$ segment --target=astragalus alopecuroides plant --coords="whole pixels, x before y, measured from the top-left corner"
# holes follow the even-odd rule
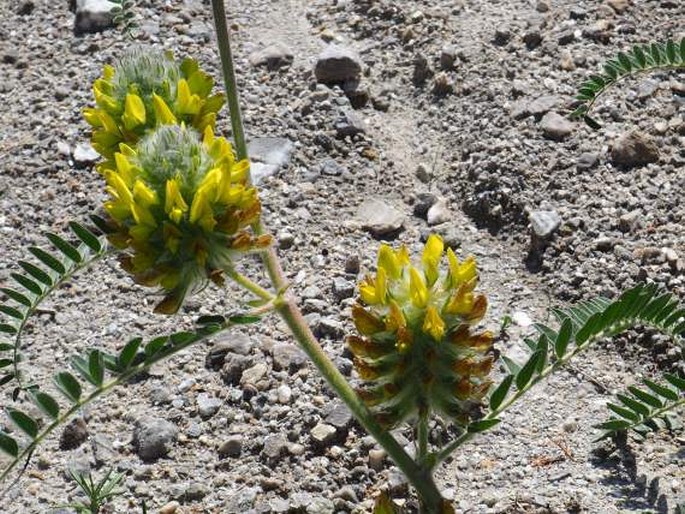
[[[538,325],[539,337],[527,341],[531,353],[523,364],[504,359],[507,371],[496,380],[492,333],[476,328],[487,310],[486,296],[477,292],[478,274],[474,258],[458,259],[436,234],[429,237],[420,256],[414,260],[407,249],[380,245],[375,273],[363,278],[351,316],[358,333],[346,338],[361,382],[354,388],[324,352],[306,323],[284,277],[272,240],[262,223],[259,194],[251,182],[222,0],[212,1],[235,145],[215,134],[215,117],[223,101],[222,93],[212,94],[212,80],[192,61],[138,51],[107,67],[94,88],[96,107],[85,110],[93,130],[93,145],[104,158],[98,167],[109,196],[102,216],[93,217],[98,231],[73,222],[71,240],[52,234],[48,236],[55,249],[30,248],[37,262],[20,261],[24,273],[11,275],[19,287],[2,289],[8,299],[0,308],[7,321],[0,324],[6,372],[1,385],[14,387],[13,397],[32,401],[46,415],[42,418],[10,405],[5,408],[16,429],[0,433],[0,447],[11,456],[0,477],[6,480],[21,461],[27,460],[40,443],[86,404],[181,350],[239,324],[254,323],[270,314],[278,314],[326,381],[410,481],[418,497],[421,512],[435,514],[454,512],[433,480],[434,469],[468,440],[500,423],[502,414],[532,387],[595,342],[643,322],[678,337],[685,332],[683,313],[669,294],[661,295],[655,287],[636,287],[614,301],[592,300],[566,311],[556,311],[559,328]],[[58,285],[108,252],[117,252],[123,269],[139,284],[159,288],[164,295],[155,310],[169,315],[177,311],[188,294],[205,285],[230,281],[244,290],[236,313],[199,317],[196,329],[144,341],[134,336],[116,354],[90,348],[73,358],[73,369],[56,373],[55,388],[67,401],[58,402],[53,391],[24,381],[21,371],[21,334],[40,303]],[[438,417],[453,425],[458,436],[442,446],[431,445],[428,435],[429,421]],[[260,255],[270,281],[267,286],[242,273],[241,258],[248,253]],[[411,423],[416,435],[416,452],[411,456],[389,430],[401,423]],[[378,497],[377,513],[398,511],[387,496]],[[680,398],[684,389],[676,382],[662,391]]]

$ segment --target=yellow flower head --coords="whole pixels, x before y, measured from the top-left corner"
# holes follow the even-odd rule
[[[492,335],[488,332],[472,333],[472,325],[481,320],[487,307],[486,297],[474,292],[478,279],[475,259],[471,257],[461,263],[450,248],[446,252],[442,238],[432,234],[425,243],[420,266],[412,266],[406,247],[396,251],[384,243],[379,250],[376,275],[366,277],[360,285],[360,298],[351,311],[359,336],[349,336],[348,345],[355,358],[355,366],[360,376],[366,383],[360,394],[382,422],[392,426],[426,408],[437,411],[460,423],[468,423],[472,408],[488,391],[491,381],[488,377],[492,366]]]
[[[214,79],[199,69],[197,62],[191,59],[186,59],[179,63],[170,54],[133,51],[124,56],[113,65],[106,65],[102,77],[96,80],[93,87],[96,106],[84,110],[84,117],[93,128],[92,145],[108,162],[101,168],[105,169],[113,167],[114,154],[119,152],[122,142],[132,147],[151,130],[160,125],[182,123],[193,127],[201,133],[208,127],[214,128],[217,114],[224,102],[223,94],[211,95]]]
[[[109,237],[113,244],[127,250],[122,262],[126,270],[132,273],[137,282],[146,285],[161,286],[168,294],[155,310],[166,313],[175,312],[180,306],[187,292],[195,286],[208,280],[221,281],[221,271],[231,268],[233,260],[238,254],[271,244],[268,236],[255,237],[250,231],[250,225],[259,219],[261,208],[256,189],[247,183],[247,162],[235,162],[230,144],[225,139],[215,137],[208,126],[202,140],[194,130],[176,125],[167,125],[159,128],[141,140],[135,150],[125,145],[114,156],[115,167],[104,172],[110,199],[104,205],[115,229]]]

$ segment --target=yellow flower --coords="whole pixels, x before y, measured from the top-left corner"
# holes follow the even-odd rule
[[[143,138],[135,150],[125,145],[113,156],[114,167],[104,172],[110,199],[104,206],[117,230],[109,236],[113,244],[128,250],[121,262],[138,283],[161,287],[168,294],[155,310],[166,313],[176,312],[188,291],[208,280],[221,281],[221,272],[231,268],[238,255],[270,245],[270,236],[253,236],[250,227],[259,218],[261,206],[255,189],[247,183],[246,162],[236,162],[230,144],[222,138],[216,138],[208,126],[202,140],[194,130],[176,125],[164,125]]]
[[[206,127],[214,128],[217,113],[225,102],[223,94],[210,95],[214,84],[212,78],[202,71],[194,60],[186,59],[179,63],[169,54],[134,51],[125,55],[113,65],[106,65],[102,77],[94,81],[93,90],[96,106],[84,109],[84,117],[93,129],[91,145],[107,160],[103,169],[114,167],[113,159],[122,144],[134,145],[150,131],[161,125],[183,123],[202,133]]]
[[[347,342],[359,375],[366,383],[359,393],[383,424],[393,426],[424,409],[437,411],[459,423],[468,423],[474,407],[487,392],[491,383],[489,376],[494,360],[490,354],[493,337],[489,332],[473,333],[470,326],[481,320],[487,307],[486,297],[474,292],[478,279],[475,259],[469,257],[461,264],[451,249],[445,250],[443,240],[435,234],[427,239],[421,258],[421,267],[412,266],[406,247],[395,250],[384,244],[379,248],[376,275],[367,276],[360,285],[359,302],[352,307],[352,317],[360,336],[350,336]],[[448,265],[441,269],[444,254]]]

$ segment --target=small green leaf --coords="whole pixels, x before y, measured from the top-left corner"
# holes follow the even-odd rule
[[[554,340],[554,349],[557,359],[562,359],[566,353],[572,334],[573,330],[573,326],[572,322],[570,318],[566,318],[562,323],[557,336],[556,340]]]
[[[68,258],[72,261],[76,263],[82,262],[83,258],[79,252],[76,247],[59,236],[55,234],[51,233],[46,233],[46,236],[50,242]]]
[[[633,395],[641,401],[648,405],[655,408],[659,408],[663,407],[663,402],[654,396],[634,386],[630,386],[628,389]]]
[[[676,59],[677,51],[675,43],[669,39],[666,44],[665,51],[666,56],[670,64],[676,64],[677,60]]]
[[[10,276],[18,283],[30,292],[37,296],[42,295],[43,291],[39,284],[25,276],[17,273],[11,273]]]
[[[632,411],[632,410],[621,407],[611,403],[607,403],[607,407],[616,414],[620,416],[633,422],[638,422],[641,418]]]
[[[232,316],[228,318],[228,321],[233,324],[239,324],[237,325],[246,324],[250,324],[259,322],[262,318],[259,316],[238,315],[236,316]]]
[[[679,377],[676,374],[666,373],[664,376],[665,380],[678,389],[685,392],[685,378]]]
[[[38,267],[29,262],[23,261],[19,261],[18,263],[24,270],[27,273],[40,282],[49,287],[53,285],[53,281],[49,274],[44,271]]]
[[[69,225],[71,229],[82,242],[93,251],[96,253],[100,252],[102,249],[102,245],[99,239],[89,230],[76,222],[72,221]]]
[[[542,373],[547,363],[548,358],[549,346],[549,338],[544,334],[539,337],[536,349],[535,350],[536,352],[540,352],[541,355],[538,361],[536,368],[537,374]]]
[[[40,261],[51,269],[55,271],[60,275],[64,275],[66,271],[65,267],[60,260],[56,258],[52,255],[44,250],[38,247],[29,247],[29,251]]]
[[[6,410],[9,416],[16,425],[26,434],[31,438],[35,439],[38,433],[38,425],[36,421],[31,417],[21,411],[11,408],[7,408]]]
[[[132,364],[140,346],[142,342],[142,338],[136,338],[129,341],[124,347],[121,351],[118,357],[118,364],[121,370],[121,371],[125,371]]]
[[[196,338],[196,334],[192,332],[178,332],[171,335],[169,339],[173,345],[182,345],[194,340]]]
[[[0,431],[0,449],[12,457],[16,458],[19,452],[19,448],[16,440],[4,433]]]
[[[626,406],[634,412],[640,416],[644,417],[648,417],[650,415],[650,411],[648,407],[637,401],[625,395],[617,394],[617,398]]]
[[[78,402],[81,396],[82,392],[81,386],[74,376],[68,372],[61,372],[56,375],[55,378],[56,385],[63,394],[74,403]]]
[[[615,67],[608,63],[607,62],[604,66],[604,71],[607,76],[612,80],[615,80],[619,74],[618,70]]]
[[[684,63],[685,63],[685,38],[684,36],[681,40],[680,45],[680,52],[681,62]],[[683,509],[685,510],[685,503]]]
[[[147,361],[160,351],[169,340],[169,336],[161,336],[163,337],[158,337],[152,340],[145,345],[144,351],[146,355]]]
[[[514,375],[518,374],[521,368],[517,363],[508,357],[504,355],[502,355],[502,359],[509,372]]]
[[[7,351],[11,351],[15,349],[15,345],[8,343],[0,343],[0,352]]]
[[[506,397],[510,389],[514,379],[514,375],[507,375],[497,387],[493,392],[490,397],[489,406],[492,411],[496,411],[497,409],[502,403]]]
[[[12,289],[6,288],[0,288],[0,290],[7,296],[18,303],[23,305],[27,307],[32,307],[32,302],[29,298],[22,294]]]
[[[588,115],[584,115],[586,116],[583,116],[583,120],[588,126],[594,130],[598,130],[602,127],[600,123],[599,123],[593,118]]]
[[[663,63],[662,57],[662,53],[661,53],[659,45],[656,43],[652,43],[650,47],[650,54],[652,58],[655,65],[659,65]]]
[[[584,326],[581,327],[576,334],[575,340],[578,346],[582,346],[591,336],[595,335],[595,330],[600,321],[601,321],[602,313],[595,313],[588,319]]]
[[[533,327],[541,334],[545,335],[550,341],[555,341],[558,336],[557,332],[552,329],[546,325],[539,323],[534,323]]]
[[[7,367],[15,363],[13,359],[4,358],[6,359],[0,359],[0,369]]]
[[[17,333],[17,328],[12,325],[3,323],[1,324],[0,325],[0,333],[5,333],[11,335],[13,335]]]
[[[636,45],[633,49],[633,53],[635,60],[636,63],[638,64],[640,68],[644,68],[646,65],[646,57],[641,47]]]
[[[624,430],[630,427],[631,423],[627,421],[623,420],[615,419],[610,420],[595,426],[595,428],[612,431]]]
[[[15,378],[15,376],[13,373],[9,373],[1,377],[0,380],[0,386],[4,386]]]
[[[19,320],[23,320],[24,319],[24,315],[17,309],[8,305],[0,304],[0,312],[1,312],[11,317]]]
[[[501,421],[498,419],[482,419],[484,420],[477,421],[470,424],[467,428],[468,433],[478,433],[483,432],[497,425]]]
[[[628,72],[632,71],[633,66],[631,61],[629,57],[624,53],[620,51],[617,57],[617,58],[620,63],[622,68]]]
[[[33,394],[34,401],[45,413],[53,419],[57,419],[59,412],[59,405],[53,397],[46,393],[38,391]]]
[[[101,352],[97,350],[92,350],[89,355],[89,373],[93,383],[96,387],[100,387],[102,385],[104,378],[104,371],[103,358]]]
[[[196,321],[197,324],[202,325],[221,325],[225,323],[226,319],[224,316],[218,315],[205,315],[199,317]]]
[[[530,381],[537,368],[539,361],[543,357],[542,352],[536,350],[527,361],[516,376],[515,381],[516,385],[519,390],[523,390]]]
[[[658,384],[652,381],[647,379],[643,379],[643,383],[656,394],[662,397],[672,401],[677,401],[679,398],[677,393],[671,389],[667,387]]]

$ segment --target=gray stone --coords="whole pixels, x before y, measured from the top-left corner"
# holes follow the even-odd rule
[[[599,157],[597,153],[589,152],[583,152],[578,158],[576,163],[576,167],[581,170],[588,170],[593,168],[598,164]]]
[[[558,229],[561,224],[561,218],[557,212],[553,210],[540,210],[538,211],[534,211],[530,213],[529,219],[533,233],[539,238],[544,239],[548,238]]]
[[[392,206],[377,198],[370,198],[363,202],[357,211],[357,218],[361,221],[363,229],[368,231],[375,237],[389,236],[398,233],[403,226],[404,222],[404,215]]]
[[[216,414],[222,405],[222,401],[218,399],[213,397],[206,393],[199,393],[196,401],[197,403],[198,413],[202,419],[207,419],[211,417]]]
[[[345,404],[336,402],[330,409],[325,418],[325,422],[341,430],[347,429],[353,420],[352,414],[349,409]]]
[[[167,455],[172,445],[176,440],[178,435],[178,429],[174,424],[164,419],[158,418],[146,417],[137,421],[133,436],[133,444],[139,457],[145,461],[153,461],[158,459]]]
[[[528,114],[538,117],[542,116],[556,107],[561,104],[561,100],[558,96],[546,95],[537,98],[527,104],[527,110]]]
[[[264,379],[267,373],[268,369],[266,363],[260,362],[242,372],[240,383],[243,386],[251,385],[254,386],[263,379]]]
[[[357,275],[360,270],[360,258],[356,255],[352,255],[347,257],[345,261],[344,268],[345,273],[353,275]]]
[[[316,443],[325,445],[332,442],[335,437],[337,432],[336,428],[331,425],[324,423],[319,423],[311,429],[311,437]]]
[[[379,471],[383,469],[386,456],[387,455],[385,451],[381,449],[371,449],[368,454],[369,458],[369,467],[375,471]]]
[[[423,183],[429,183],[432,178],[432,174],[426,165],[420,162],[417,166],[415,173],[417,179]]]
[[[499,28],[495,30],[493,41],[497,46],[504,46],[510,41],[512,37],[512,32],[505,28]]]
[[[334,296],[337,301],[341,301],[345,299],[349,298],[353,296],[355,291],[355,284],[341,277],[335,277],[333,280],[333,286],[332,288]]]
[[[249,355],[254,347],[255,343],[250,337],[242,333],[228,331],[218,336],[212,348],[207,355],[205,362],[205,366],[215,370],[221,368],[228,354],[235,354],[245,356]]]
[[[322,497],[314,497],[306,508],[306,514],[333,514],[335,511],[335,507],[334,503],[330,500],[326,498]]]
[[[266,436],[261,454],[270,461],[274,461],[278,459],[287,452],[288,442],[284,435],[280,434]]]
[[[427,217],[426,217],[428,225],[431,226],[439,225],[448,221],[452,218],[452,214],[447,205],[447,203],[444,199],[440,199],[435,203],[431,206],[427,213]]]
[[[574,124],[565,117],[560,115],[555,112],[548,112],[543,117],[540,123],[541,128],[545,137],[555,140],[562,140],[567,137],[573,132]]]
[[[242,450],[242,437],[238,435],[234,435],[225,440],[218,448],[218,452],[221,457],[240,457]]]
[[[269,70],[274,70],[284,66],[288,66],[293,63],[294,56],[293,52],[288,46],[281,42],[277,42],[252,53],[248,58],[249,62],[254,66],[266,66]]]
[[[248,154],[252,162],[258,162],[280,166],[287,165],[290,159],[290,155],[294,147],[293,143],[289,139],[278,137],[262,137],[252,139],[248,145]]]
[[[314,70],[315,76],[318,82],[326,84],[335,84],[358,79],[361,75],[362,65],[358,56],[351,49],[333,44],[326,47],[318,57]]]
[[[632,131],[620,137],[613,145],[611,151],[611,157],[614,164],[628,168],[645,165],[659,160],[659,152],[656,144],[651,137],[638,131]]]
[[[442,47],[440,57],[440,65],[443,70],[448,70],[453,69],[456,61],[457,53],[456,47],[448,44]]]
[[[342,115],[336,120],[334,127],[338,136],[340,137],[353,136],[361,133],[365,133],[367,129],[366,123],[360,115],[354,111],[350,109],[343,111]]]
[[[253,512],[252,509],[258,496],[262,489],[258,487],[249,487],[241,489],[235,494],[227,498],[226,504],[222,509],[222,514],[244,514],[249,512]]]
[[[532,50],[536,48],[541,44],[542,40],[542,35],[539,29],[531,29],[525,33],[523,37],[523,42],[525,43],[527,50]]]
[[[242,355],[229,353],[225,357],[223,365],[221,369],[221,378],[228,384],[233,385],[237,385],[240,381],[243,371],[252,365],[253,361],[250,357]]]
[[[263,180],[276,174],[279,170],[279,166],[271,164],[267,164],[258,162],[253,162],[250,164],[251,178],[254,185],[260,184]]]
[[[325,159],[320,166],[320,170],[321,174],[331,176],[338,176],[342,175],[347,172],[346,168],[333,159]]]
[[[73,155],[74,160],[75,164],[79,167],[85,167],[91,165],[99,160],[100,156],[89,144],[78,144],[74,150]]]
[[[279,403],[284,405],[290,403],[292,399],[292,390],[287,384],[283,384],[278,387],[277,392],[277,398]]]
[[[190,502],[202,500],[206,496],[210,493],[208,486],[197,482],[193,482],[184,490],[183,499]]]
[[[59,446],[60,450],[71,450],[77,448],[88,439],[88,428],[83,418],[79,417],[70,422],[64,429],[60,437]]]
[[[307,358],[303,351],[296,346],[290,343],[277,343],[273,348],[273,368],[277,371],[287,371],[292,373],[304,366],[307,361]]]
[[[425,219],[427,216],[428,210],[437,202],[438,198],[435,194],[428,192],[418,193],[416,196],[416,200],[414,204],[413,213],[415,216],[420,217]]]
[[[76,9],[74,29],[75,34],[78,35],[103,31],[114,26],[112,9],[117,5],[106,0],[76,0]]]
[[[640,226],[640,221],[642,217],[642,212],[638,209],[634,210],[620,216],[619,218],[618,227],[622,232],[630,232],[634,230]]]

